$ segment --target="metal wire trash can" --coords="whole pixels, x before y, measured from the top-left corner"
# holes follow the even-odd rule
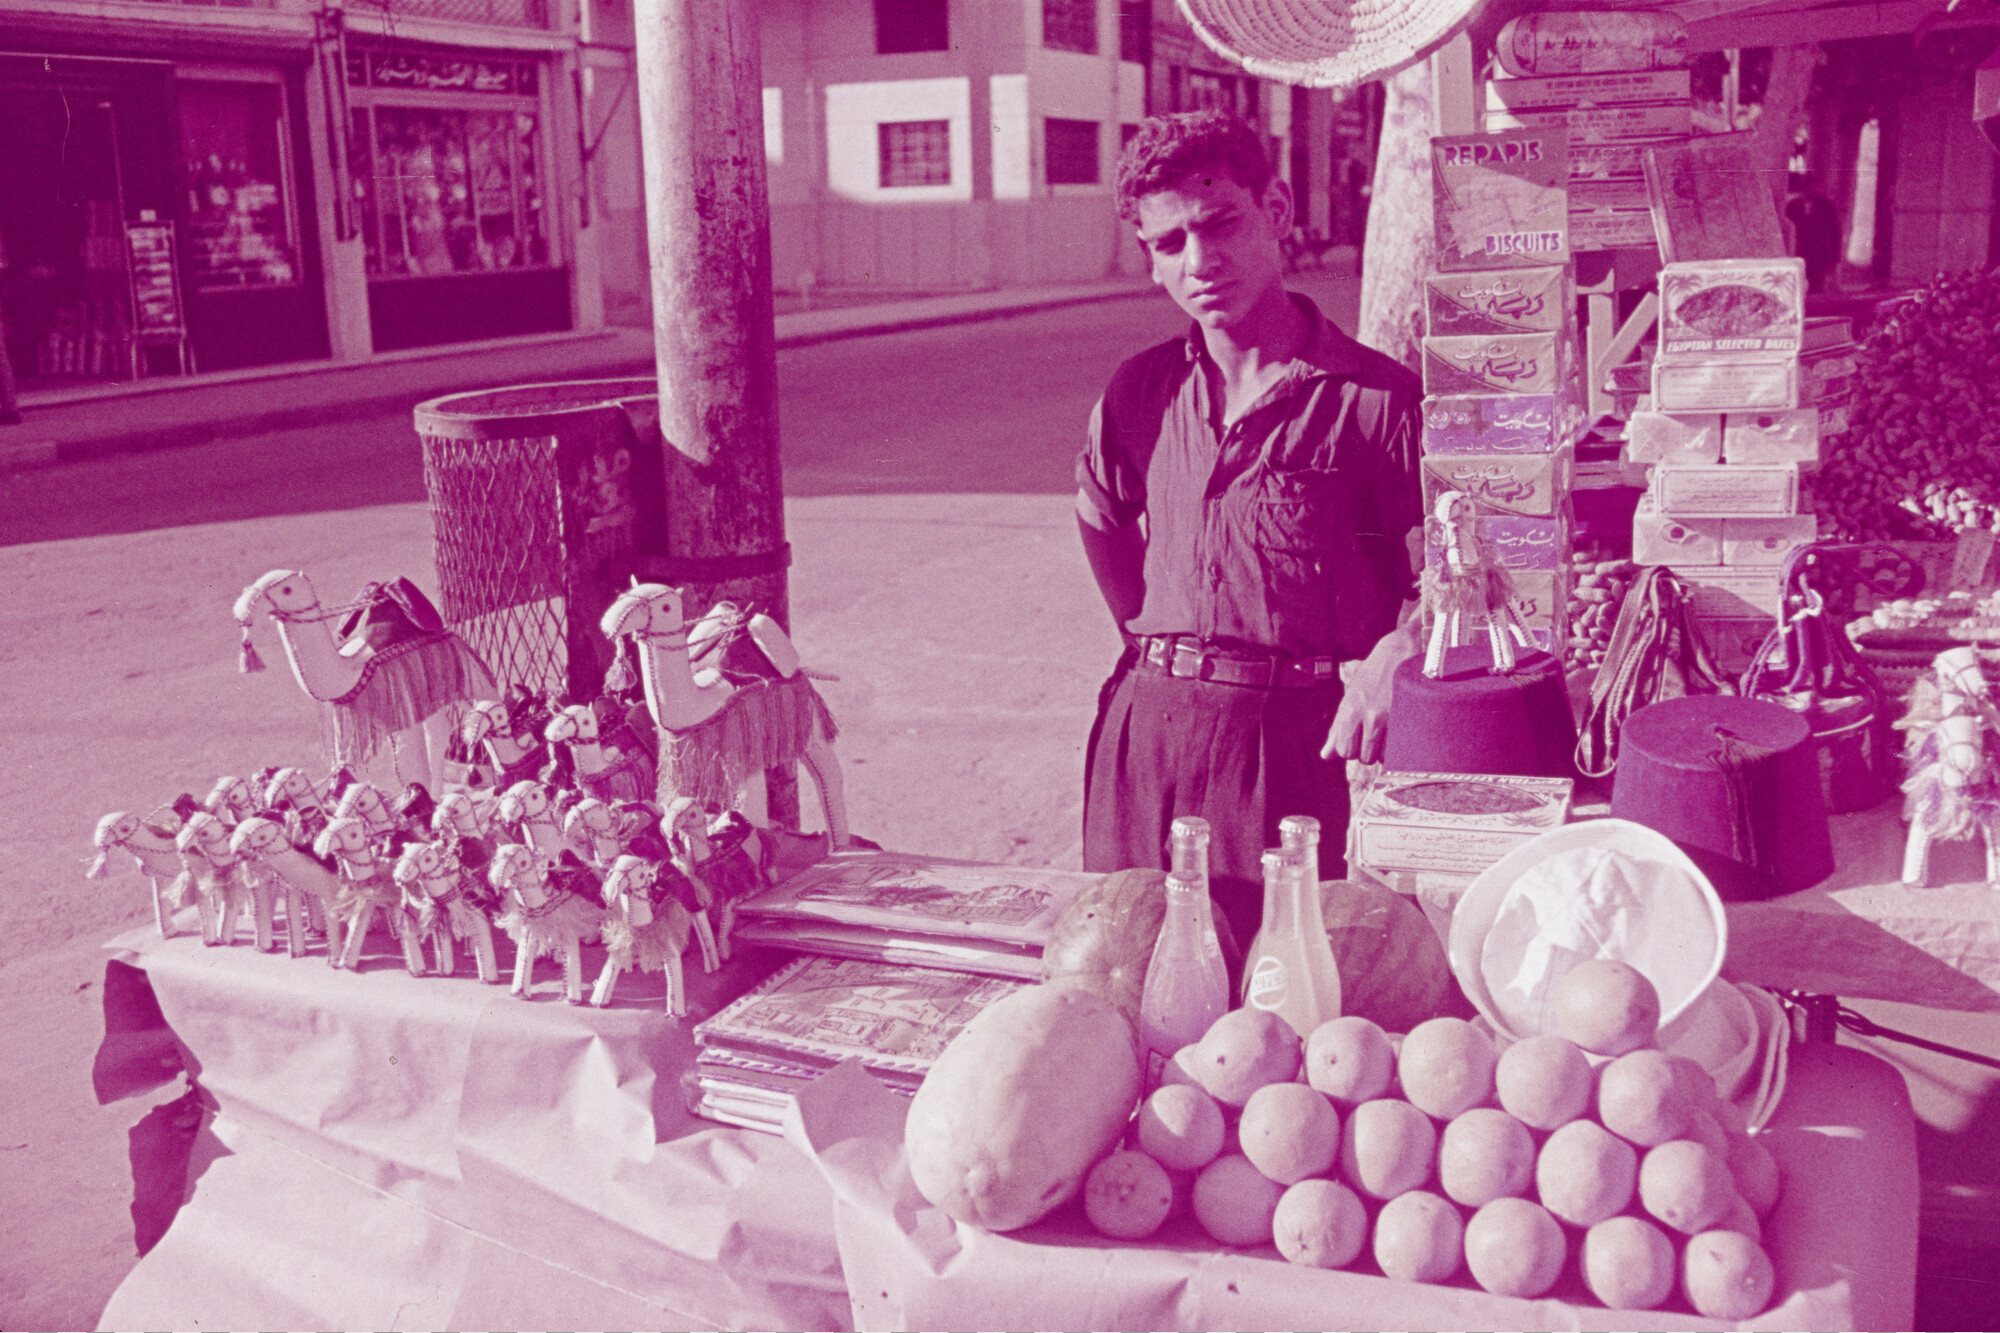
[[[600,693],[613,650],[597,625],[638,554],[653,552],[665,518],[658,436],[657,384],[652,379],[615,379],[520,386],[439,397],[415,408],[415,427],[423,445],[425,483],[433,517],[438,580],[444,618],[485,659],[501,686],[518,685],[584,702]]]

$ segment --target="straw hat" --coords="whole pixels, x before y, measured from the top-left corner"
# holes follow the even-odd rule
[[[1204,43],[1253,75],[1305,86],[1349,88],[1393,72],[1409,64],[1449,39],[1477,10],[1480,0],[1178,0],[1181,11]]]

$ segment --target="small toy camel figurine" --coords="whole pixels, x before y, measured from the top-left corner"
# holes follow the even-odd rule
[[[535,847],[552,858],[571,848],[562,833],[551,792],[539,782],[524,781],[515,784],[502,794],[497,811],[497,821],[512,831],[515,841]]]
[[[601,1008],[609,1005],[620,975],[626,970],[665,973],[666,1011],[675,1018],[685,1016],[687,1009],[682,958],[694,921],[684,905],[671,895],[657,893],[657,867],[637,857],[621,856],[612,864],[602,887],[607,910],[602,933],[607,952],[606,961],[593,990],[591,1004]]]
[[[490,860],[495,845],[490,836],[491,820],[498,804],[491,800],[481,801],[464,792],[447,792],[438,802],[430,823],[436,841],[452,850],[454,859],[473,871],[483,873]]]
[[[554,858],[533,848],[514,843],[498,847],[488,871],[489,880],[503,895],[507,907],[496,923],[516,942],[517,950],[511,993],[523,997],[530,991],[535,961],[544,956],[561,956],[565,998],[572,1004],[583,1003],[581,942],[599,933],[604,918],[601,908],[556,887],[549,881]]]
[[[178,880],[172,896],[183,903],[192,891],[199,910],[204,943],[210,946],[233,944],[238,921],[246,911],[254,912],[257,947],[268,951],[271,943],[271,907],[269,891],[254,892],[245,864],[231,846],[231,829],[206,811],[197,811],[188,818],[175,839],[185,865],[184,884]]]
[[[2000,890],[2000,722],[1975,650],[1965,646],[1940,653],[1934,661],[1932,677],[1920,679],[1907,716],[1896,725],[1905,729],[1910,775],[1904,785],[1910,822],[1902,876],[1904,884],[1919,888],[1927,884],[1930,847],[1938,840],[1964,840],[1977,834],[1985,840],[1987,886]]]
[[[1495,672],[1512,673],[1516,660],[1516,646],[1531,648],[1530,639],[1514,606],[1511,580],[1506,570],[1483,550],[1477,534],[1474,500],[1460,491],[1441,493],[1434,507],[1434,521],[1443,546],[1443,562],[1426,566],[1422,580],[1423,601],[1432,621],[1423,668],[1426,677],[1442,675],[1446,649],[1458,646],[1469,625],[1484,621]]]
[[[716,671],[698,671],[690,656],[690,628],[685,620],[682,592],[660,584],[640,584],[619,595],[601,619],[601,629],[615,640],[628,635],[638,639],[645,698],[659,730],[658,801],[663,807],[677,797],[690,796],[705,805],[731,809],[740,803],[743,786],[765,770],[802,762],[815,781],[828,822],[831,851],[847,848],[849,837],[841,773],[832,745],[838,730],[782,629],[769,616],[751,616],[738,628],[730,617],[712,613],[703,626],[714,640],[703,652],[719,660],[728,640],[743,632],[759,649],[776,676],[754,676],[739,684]]]
[[[446,977],[455,972],[454,939],[465,941],[472,952],[479,981],[490,984],[500,981],[489,918],[465,893],[458,865],[438,846],[426,843],[407,843],[394,867],[393,877],[402,890],[405,910],[414,918],[414,935],[431,940],[435,972]]]
[[[669,848],[669,865],[686,880],[694,897],[695,928],[702,945],[704,970],[712,973],[731,956],[735,903],[710,876],[717,853],[708,836],[709,813],[691,798],[682,797],[669,804],[660,824]]]
[[[203,804],[203,808],[232,828],[242,820],[257,813],[259,806],[250,784],[240,777],[231,775],[219,777]]]
[[[253,816],[241,822],[230,836],[231,850],[251,863],[252,873],[267,881],[272,892],[282,886],[286,896],[288,951],[293,958],[306,956],[309,924],[326,936],[329,964],[339,966],[337,937],[338,903],[341,886],[336,876],[292,843],[285,827],[268,817]]]
[[[506,705],[500,701],[487,699],[471,703],[460,722],[460,737],[468,752],[478,747],[483,749],[493,770],[492,787],[501,791],[518,782],[537,778],[548,756],[545,746],[538,742],[525,742],[516,731]]]
[[[341,792],[335,811],[335,818],[357,819],[362,823],[370,840],[383,840],[398,829],[398,821],[379,789],[368,783],[357,781],[351,783]]]
[[[412,755],[413,779],[439,790],[455,706],[496,693],[488,668],[468,646],[447,628],[426,596],[405,578],[367,585],[353,604],[323,608],[306,576],[294,570],[273,570],[250,584],[235,602],[234,615],[243,631],[242,670],[262,670],[251,639],[251,627],[260,610],[276,623],[298,684],[309,697],[332,708],[333,750],[336,764],[364,765],[386,740],[396,756]]]
[[[401,891],[377,851],[364,820],[351,816],[338,816],[318,835],[313,848],[318,855],[335,859],[343,886],[338,902],[339,917],[348,927],[338,964],[351,970],[357,968],[368,927],[378,908],[386,926],[401,945],[406,965],[412,976],[422,976],[425,969],[420,943],[403,910]]]
[[[617,823],[612,805],[593,797],[585,797],[569,807],[564,817],[563,832],[568,842],[586,862],[600,869],[608,869],[626,850],[624,841],[618,836]]]
[[[295,767],[276,769],[264,789],[264,809],[287,812],[290,836],[301,845],[310,844],[331,816],[328,800],[303,770]]]
[[[569,746],[579,791],[603,801],[646,800],[654,795],[656,784],[656,765],[630,727],[621,722],[615,731],[616,743],[600,731],[599,715],[592,705],[577,704],[564,707],[553,715],[544,730],[544,739],[551,745],[565,743]]]
[[[98,849],[86,872],[88,878],[102,878],[107,874],[109,853],[115,849],[124,850],[133,858],[139,871],[149,879],[156,924],[163,938],[171,938],[176,932],[172,919],[173,909],[167,894],[184,869],[174,842],[179,827],[167,828],[147,821],[130,812],[116,811],[102,816],[94,830],[93,845]]]

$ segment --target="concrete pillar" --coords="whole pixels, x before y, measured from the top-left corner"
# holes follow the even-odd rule
[[[756,0],[640,0],[635,9],[640,107],[666,499],[664,554],[647,572],[685,589],[688,609],[698,614],[723,595],[788,623],[787,564],[779,457],[769,220],[763,133],[759,20]],[[797,820],[795,776],[771,774],[770,814],[783,823]]]

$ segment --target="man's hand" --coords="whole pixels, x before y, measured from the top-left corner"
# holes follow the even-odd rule
[[[1344,672],[1345,690],[1320,756],[1324,759],[1341,758],[1366,763],[1379,762],[1384,749],[1395,668],[1421,650],[1416,621],[1409,621],[1384,636],[1367,656]]]

